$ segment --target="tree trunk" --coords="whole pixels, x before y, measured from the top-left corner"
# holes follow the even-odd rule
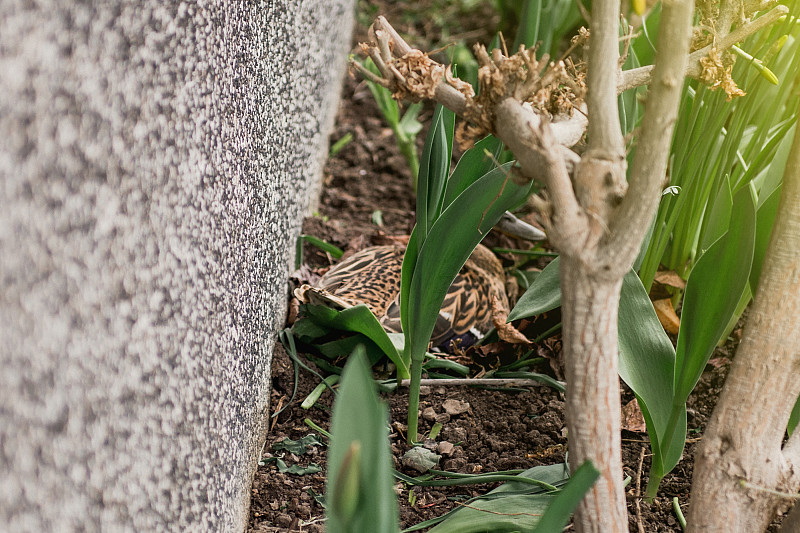
[[[744,334],[719,401],[710,421],[696,458],[688,531],[747,533],[763,531],[783,501],[774,491],[795,494],[800,486],[800,433],[794,433],[786,444],[782,444],[791,410],[800,392],[800,292],[800,135],[796,134],[784,177],[782,195],[758,288]]]
[[[622,280],[600,278],[589,271],[583,262],[561,255],[561,271],[563,334],[567,384],[567,420],[569,435],[569,463],[573,471],[586,460],[591,460],[602,474],[591,490],[577,508],[575,518],[576,530],[580,532],[615,532],[628,530],[623,483],[620,436],[621,424],[618,367],[617,321],[620,292]]]

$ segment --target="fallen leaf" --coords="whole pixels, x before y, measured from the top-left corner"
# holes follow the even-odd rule
[[[633,399],[622,408],[622,428],[628,431],[640,433],[646,432],[646,424],[642,413],[638,404],[638,400]]]
[[[675,271],[658,271],[654,277],[654,281],[664,285],[676,288],[683,290],[686,286],[686,281],[679,276]]]
[[[493,326],[496,328],[499,338],[506,342],[514,344],[530,344],[530,340],[521,332],[515,328],[512,324],[507,323],[508,316],[508,312],[499,302],[496,296],[493,296],[491,305]]]
[[[680,324],[680,320],[673,308],[671,300],[672,299],[667,298],[658,300],[652,302],[658,318],[664,328],[667,332],[675,335],[678,334]]]
[[[402,458],[402,464],[407,467],[422,473],[426,472],[437,465],[441,457],[441,456],[423,447],[414,447],[407,451]]]

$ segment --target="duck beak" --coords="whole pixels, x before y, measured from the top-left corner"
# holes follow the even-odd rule
[[[511,236],[520,238],[531,241],[539,241],[548,239],[546,234],[541,230],[523,221],[507,211],[506,211],[496,225],[495,228],[502,232]]]

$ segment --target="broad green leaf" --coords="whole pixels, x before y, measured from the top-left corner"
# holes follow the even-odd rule
[[[684,403],[677,407],[677,423],[669,443],[664,442],[665,434],[673,409],[673,379],[675,359],[675,350],[658,319],[647,292],[635,272],[631,271],[624,277],[620,297],[618,321],[619,343],[619,375],[635,393],[646,422],[653,455],[653,470],[662,476],[673,468],[680,459],[684,446],[686,431],[686,409]]]
[[[321,353],[330,359],[334,360],[349,355],[359,345],[363,345],[370,363],[374,365],[385,355],[384,351],[374,342],[361,333],[358,333],[344,338],[322,343],[318,343],[312,342]]]
[[[533,533],[546,533],[562,531],[578,504],[599,477],[600,473],[590,461],[586,461],[577,469],[568,482],[556,496],[543,515]]]
[[[296,475],[302,475],[313,474],[321,472],[322,468],[315,463],[310,463],[306,468],[296,464],[289,466],[282,459],[278,458],[276,460],[276,465],[280,473],[286,473]]]
[[[753,295],[757,289],[764,260],[771,235],[772,229],[777,212],[782,186],[779,185],[769,196],[760,203],[756,217],[756,232],[753,256],[753,261],[749,279]]]
[[[539,41],[539,32],[543,7],[543,0],[525,0],[521,10],[519,27],[514,41],[513,50],[509,53],[514,53],[522,43],[528,48],[533,46]]]
[[[437,207],[440,203],[443,196],[450,167],[450,155],[452,136],[448,139],[448,131],[447,122],[454,115],[438,104],[428,132],[420,161],[420,167],[417,185],[417,227],[419,228],[420,246],[426,238],[430,227],[437,216]]]
[[[422,102],[417,102],[409,105],[398,124],[398,129],[408,137],[414,137],[422,130],[423,126],[417,118],[422,108]]]
[[[303,342],[313,344],[315,340],[328,334],[331,330],[328,328],[322,326],[311,319],[306,317],[301,317],[296,320],[291,329],[293,335]]]
[[[331,429],[332,435],[328,457],[328,474],[326,487],[327,517],[326,530],[330,533],[347,533],[359,531],[382,533],[393,533],[399,530],[398,524],[399,518],[393,483],[388,435],[388,417],[386,407],[377,396],[371,373],[363,352],[359,349],[352,354],[343,372],[340,391],[333,408]]]
[[[769,165],[759,176],[754,179],[759,189],[759,210],[766,199],[777,189],[781,186],[788,156],[793,142],[796,125],[795,123],[792,128],[787,132],[783,140],[777,149],[775,154]]]
[[[409,377],[409,362],[405,361],[377,319],[367,306],[362,304],[340,311],[321,305],[304,304],[300,307],[308,317],[324,327],[363,334],[380,347],[387,356],[397,367],[398,378],[405,379]]]
[[[749,188],[744,188],[735,195],[731,223],[727,234],[712,245],[695,264],[686,286],[676,353],[676,380],[674,384],[675,402],[683,404],[696,384],[709,358],[736,308],[749,277],[753,258],[756,222],[755,205]]]
[[[319,441],[319,440],[315,434],[308,434],[297,440],[294,440],[287,438],[273,444],[272,445],[273,450],[277,451],[286,450],[297,455],[303,455],[308,451],[307,448],[311,446],[325,446],[325,444]]]
[[[408,317],[409,311],[409,299],[411,283],[419,254],[419,250],[422,245],[417,243],[418,239],[418,230],[415,224],[409,239],[409,240],[403,260],[401,272],[401,292],[400,301],[401,325],[404,336],[409,330],[409,321]]]
[[[469,187],[445,209],[430,230],[417,259],[408,295],[408,324],[409,330],[405,332],[410,340],[406,349],[417,356],[424,354],[434,328],[435,321],[450,285],[476,246],[497,222],[505,211],[518,205],[525,199],[530,187],[517,185],[500,169],[495,169],[485,175]]]
[[[502,143],[493,136],[488,136],[478,142],[463,154],[449,178],[447,184],[443,204],[445,208],[470,185],[485,174],[495,168],[495,162],[486,152],[497,158],[502,147]],[[507,168],[510,170],[510,163]]]
[[[733,203],[733,195],[731,189],[729,176],[726,176],[721,187],[718,189],[716,197],[711,205],[710,212],[707,217],[701,248],[705,250],[725,234],[728,230]]]
[[[787,433],[791,436],[800,421],[800,397],[798,397],[791,413],[787,428]]]
[[[463,507],[452,513],[437,526],[429,530],[429,533],[481,533],[489,531],[494,532],[533,531],[550,506],[555,502],[558,496],[544,488],[512,481],[504,484],[470,503],[468,507]],[[569,473],[565,464],[534,467],[523,472],[518,476],[539,480],[551,485],[563,487],[569,478]],[[570,500],[583,489],[591,472],[583,471],[577,480],[578,484],[568,492],[564,498]],[[554,514],[559,514],[563,510],[560,505]],[[559,528],[546,531],[560,531]],[[554,515],[553,520],[561,517]],[[590,486],[595,480],[591,479]]]
[[[520,298],[508,317],[509,322],[538,315],[561,306],[561,296],[559,266],[559,258],[556,257],[541,271],[527,290]]]

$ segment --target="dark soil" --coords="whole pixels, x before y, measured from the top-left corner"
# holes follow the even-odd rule
[[[366,87],[349,78],[345,88],[332,143],[351,133],[354,139],[328,161],[325,171],[325,186],[317,214],[305,220],[304,231],[350,252],[383,242],[386,235],[408,235],[414,223],[414,200],[408,167],[396,148],[394,139]],[[420,433],[428,433],[435,413],[444,426],[438,440],[456,445],[440,466],[446,470],[464,473],[488,472],[564,462],[567,442],[563,395],[543,385],[511,390],[481,390],[476,388],[433,386],[424,388],[420,409],[433,408],[420,419]],[[695,449],[722,387],[735,344],[734,340],[716,352],[688,403],[689,439],[682,462],[663,481],[658,497],[651,504],[635,498],[639,486],[644,490],[649,463],[648,439],[645,432],[622,431],[624,472],[633,479],[628,489],[631,531],[658,532],[682,531],[672,508],[672,497],[678,497],[683,509],[687,509]],[[318,464],[321,472],[301,475],[279,472],[273,461],[260,466],[253,482],[250,532],[323,531],[324,510],[314,495],[324,495],[326,448],[315,445],[303,456],[286,453],[282,458],[288,466]],[[330,421],[331,393],[326,391],[313,409],[303,410],[299,403],[319,384],[319,378],[303,370],[299,370],[299,388],[293,401],[289,402],[297,375],[281,344],[276,343],[273,362],[271,404],[273,413],[291,403],[278,417],[272,419],[263,458],[282,456],[271,446],[285,438],[298,439],[314,431],[303,422],[305,418],[328,430]],[[443,514],[458,504],[458,500],[484,493],[495,487],[487,486],[414,488],[413,506],[406,488],[398,498],[403,528]],[[411,476],[398,462],[406,448],[401,433],[406,417],[407,393],[401,391],[387,397],[394,427],[392,446],[396,468]],[[304,255],[305,265],[300,276],[308,278],[334,264],[330,257],[307,244]],[[441,406],[449,398],[470,403],[465,414],[449,417]],[[557,357],[560,345],[557,337],[538,347]],[[485,39],[488,33],[465,28],[476,39]],[[623,406],[634,398],[623,386]],[[554,373],[546,363],[535,371]],[[382,227],[374,223],[378,210],[382,215]],[[734,331],[734,339],[739,339],[740,330]],[[398,3],[387,3],[395,10]]]

